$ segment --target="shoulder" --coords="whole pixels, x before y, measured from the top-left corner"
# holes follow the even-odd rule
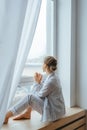
[[[53,75],[55,76],[50,77],[49,82],[49,84],[58,88],[61,88],[61,85],[59,77],[57,75]]]
[[[58,82],[59,80],[57,75],[55,74],[51,76],[49,80],[51,82]]]
[[[58,84],[58,80],[56,76],[54,75],[55,76],[51,76],[48,80],[49,85],[53,85]]]

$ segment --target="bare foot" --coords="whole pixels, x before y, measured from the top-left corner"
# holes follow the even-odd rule
[[[14,117],[13,120],[19,120],[26,119],[30,119],[31,117],[31,108],[28,108],[27,110],[17,116]]]
[[[8,123],[8,119],[13,116],[13,114],[10,110],[9,112],[7,112],[4,122],[4,124],[7,124]]]
[[[21,114],[17,116],[14,117],[13,120],[19,120],[26,119],[30,119],[32,117],[27,113],[25,114]]]

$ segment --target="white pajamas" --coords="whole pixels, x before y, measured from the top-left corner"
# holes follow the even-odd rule
[[[44,83],[39,84],[37,83],[35,84],[31,93],[30,93],[22,99],[14,106],[9,110],[12,111],[14,115],[18,114],[24,110],[28,107],[30,106],[31,107],[42,115],[41,121],[45,122],[46,121],[54,121],[60,119],[65,113],[65,106],[64,99],[62,94],[62,90],[59,79],[58,78],[55,74],[56,73],[53,73],[49,74],[45,81],[44,82]]]
[[[35,110],[41,114],[42,114],[42,112],[44,104],[43,99],[39,98],[37,95],[33,94],[31,94],[31,93],[27,95],[22,99],[14,106],[9,110],[12,111],[13,114],[15,115],[19,114],[28,107],[30,106],[31,107]]]

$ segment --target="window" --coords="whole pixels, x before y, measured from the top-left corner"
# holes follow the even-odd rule
[[[40,12],[38,21],[34,37],[32,45],[27,59],[27,63],[31,63],[36,64],[37,63],[41,63],[42,58],[47,54],[47,50],[46,37],[46,10],[47,0],[43,0],[42,3]]]
[[[50,0],[42,0],[42,4],[41,7],[38,21],[34,37],[32,45],[29,52],[29,55],[28,55],[25,67],[23,74],[24,75],[30,75],[30,76],[34,74],[35,71],[43,72],[40,70],[42,70],[41,67],[40,67],[43,61],[43,58],[47,55],[54,55],[53,51],[55,46],[55,42],[52,40],[54,40],[53,36],[54,38],[54,11],[53,13],[54,5],[54,1]]]
[[[49,0],[42,0],[42,3],[40,12],[38,21],[34,37],[32,45],[30,49],[30,50],[27,60],[27,64],[34,64],[34,65],[42,62],[43,57],[47,55],[53,55],[52,52],[53,47],[51,42],[52,38],[51,36],[52,26],[52,20],[51,22],[52,16],[52,9],[51,4],[52,4],[51,2],[53,1]]]

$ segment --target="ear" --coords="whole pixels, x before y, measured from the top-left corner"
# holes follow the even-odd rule
[[[49,69],[50,68],[46,65],[45,69],[48,71]]]
[[[45,63],[44,65],[45,69],[47,66]]]

